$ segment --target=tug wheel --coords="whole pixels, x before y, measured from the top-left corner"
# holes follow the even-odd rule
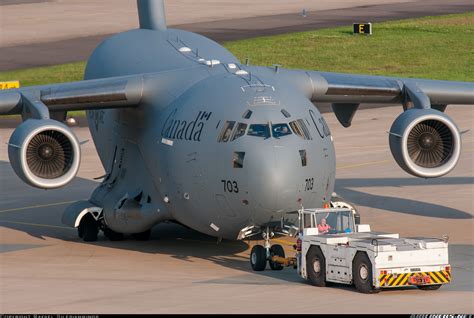
[[[437,284],[435,285],[428,285],[416,286],[421,290],[427,290],[425,291],[431,290],[435,290],[439,289],[442,285],[441,284]]]
[[[373,286],[372,264],[366,253],[358,252],[354,258],[353,263],[353,270],[352,275],[354,284],[357,290],[362,293],[376,293],[381,291]]]
[[[319,287],[326,287],[326,272],[325,259],[323,254],[320,248],[316,246],[312,246],[309,250],[307,254],[306,261],[306,267],[307,275],[312,284]]]

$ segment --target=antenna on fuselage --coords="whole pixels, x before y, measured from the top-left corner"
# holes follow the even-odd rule
[[[164,0],[137,0],[137,4],[139,19],[140,28],[143,29],[158,30],[162,30],[162,31],[167,29],[165,11]]]

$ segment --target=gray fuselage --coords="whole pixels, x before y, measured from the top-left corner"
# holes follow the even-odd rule
[[[316,208],[330,201],[335,179],[335,153],[331,135],[325,121],[319,112],[303,93],[289,83],[277,77],[253,74],[222,46],[202,36],[184,31],[170,29],[161,31],[139,29],[119,34],[104,41],[90,57],[84,79],[93,79],[172,70],[166,89],[168,93],[146,99],[137,109],[117,109],[88,111],[89,126],[100,158],[108,175],[90,199],[104,208],[104,218],[110,228],[121,233],[135,233],[145,230],[164,220],[174,220],[203,233],[223,238],[235,239],[242,228],[253,225],[264,226],[271,224],[294,224],[298,217],[294,212],[302,206]]]

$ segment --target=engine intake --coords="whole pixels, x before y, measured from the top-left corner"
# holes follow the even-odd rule
[[[394,122],[390,130],[389,142],[391,151],[394,158],[402,169],[415,176],[427,178],[438,177],[446,174],[454,168],[459,159],[461,147],[461,141],[458,129],[454,123],[448,116],[443,113],[433,109],[410,109],[401,114]]]
[[[52,120],[43,120],[29,119],[16,128],[9,141],[8,153],[11,164],[15,172],[22,180],[31,185],[43,189],[49,189],[61,187],[70,182],[75,176],[79,168],[80,160],[80,147],[76,137],[68,127],[59,122]]]

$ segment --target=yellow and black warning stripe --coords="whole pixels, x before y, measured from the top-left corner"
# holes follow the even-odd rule
[[[407,273],[395,274],[381,274],[379,277],[380,287],[396,287],[412,285],[412,281],[411,277],[414,277],[426,283],[423,284],[445,284],[451,282],[451,271],[447,270],[440,270],[442,271],[422,272]],[[428,283],[423,279],[429,275],[430,278]]]

